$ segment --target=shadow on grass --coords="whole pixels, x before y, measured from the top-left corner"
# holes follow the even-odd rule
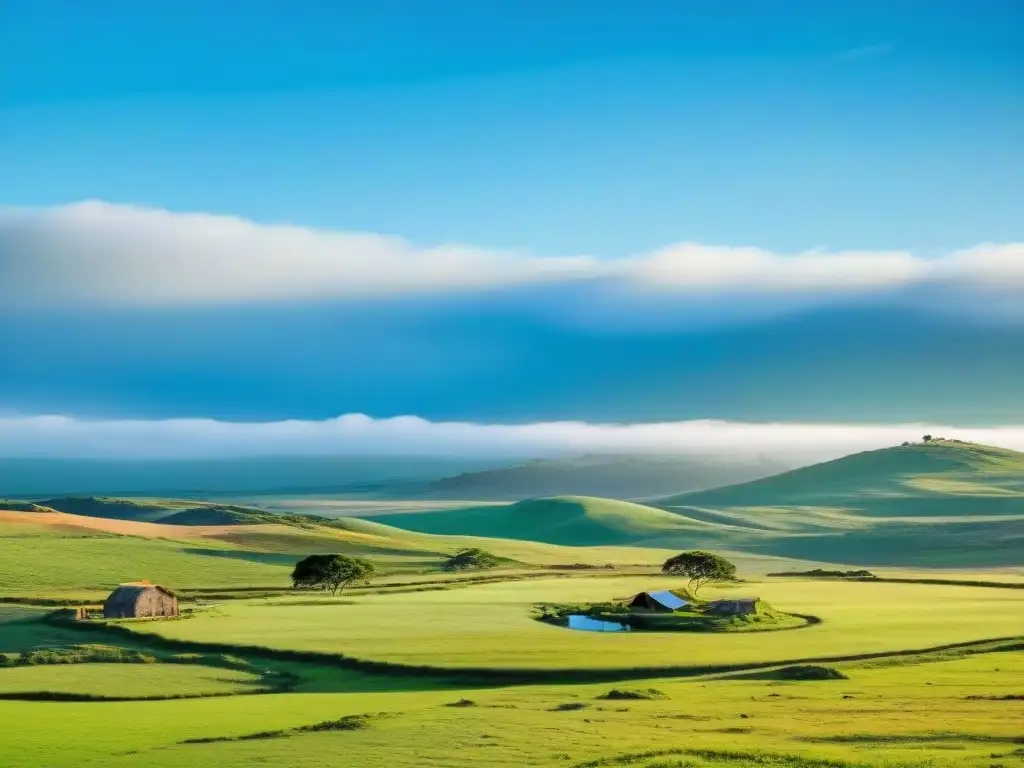
[[[830,759],[807,757],[798,755],[718,750],[682,747],[623,754],[575,764],[570,768],[609,768],[615,766],[636,766],[640,768],[651,768],[670,765],[665,762],[650,762],[656,759],[667,757],[691,757],[704,761],[710,765],[734,766],[738,768],[770,766],[774,768],[860,768],[866,764]],[[698,765],[688,762],[684,765]]]
[[[913,744],[957,742],[1012,744],[1013,745],[1024,744],[1024,737],[1016,737],[960,732],[929,732],[927,733],[872,734],[839,734],[832,736],[812,736],[800,737],[801,741],[813,743],[830,744]]]
[[[377,675],[388,681],[386,690],[462,689],[503,685],[594,683],[672,677],[691,677],[738,672],[749,672],[798,665],[863,661],[904,657],[919,657],[926,654],[955,650],[965,653],[1004,650],[1007,645],[1022,643],[1022,637],[1000,638],[944,645],[930,648],[829,657],[815,657],[776,661],[770,664],[759,662],[729,665],[702,665],[608,669],[452,668],[359,659],[339,654],[305,651],[296,651],[257,646],[175,640],[154,635],[142,635],[124,627],[100,623],[74,622],[61,618],[59,614],[50,614],[47,620],[86,633],[103,634],[125,638],[153,649],[183,653],[228,653],[246,658],[293,664],[305,664],[363,675],[367,683]],[[350,688],[325,688],[324,690],[354,690]]]
[[[208,549],[197,547],[187,547],[179,550],[185,554],[198,555],[208,557],[240,560],[264,564],[288,566],[293,566],[297,560],[302,556],[298,554],[276,553],[269,553],[241,550],[224,550]]]

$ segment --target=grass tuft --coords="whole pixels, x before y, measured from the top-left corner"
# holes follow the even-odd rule
[[[613,689],[597,697],[598,699],[607,700],[666,700],[670,697],[663,692],[655,688],[625,688],[623,689]]]

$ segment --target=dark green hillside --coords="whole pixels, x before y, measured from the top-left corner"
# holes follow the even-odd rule
[[[118,498],[87,496],[78,497],[71,496],[37,501],[39,505],[50,508],[63,513],[94,517],[145,522],[157,522],[182,508],[174,506],[173,502],[134,500]]]
[[[139,522],[152,522],[188,526],[223,525],[250,525],[264,523],[273,523],[293,525],[314,525],[326,523],[329,519],[313,515],[283,515],[243,506],[197,502],[189,500],[142,500],[92,496],[88,497],[67,497],[45,500],[30,505],[74,515]]]
[[[16,500],[4,499],[0,499],[0,509],[4,510],[24,512],[51,512],[55,510],[44,505],[31,502]]]
[[[329,518],[312,515],[280,514],[247,508],[225,505],[204,505],[180,511],[160,519],[160,523],[167,524],[197,526],[214,525],[232,525],[281,524],[304,526],[320,525],[329,522]]]
[[[574,495],[626,499],[661,495],[675,492],[708,488],[765,477],[788,468],[785,464],[766,459],[740,459],[717,457],[673,456],[588,455],[569,459],[536,460],[521,465],[466,473],[432,482],[428,488],[428,495],[450,499],[516,499]]]

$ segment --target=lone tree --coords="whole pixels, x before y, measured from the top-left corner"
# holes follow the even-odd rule
[[[501,562],[500,558],[487,551],[477,548],[468,548],[459,551],[448,558],[443,567],[446,571],[481,570],[497,567]]]
[[[713,553],[704,551],[691,551],[681,553],[666,560],[662,567],[662,572],[666,574],[685,576],[689,579],[688,586],[694,594],[705,584],[709,582],[727,581],[735,579],[736,573],[736,566],[729,561]]]
[[[932,441],[933,440],[933,436],[929,434],[927,434],[922,437],[923,442],[927,443]]]
[[[368,582],[377,573],[374,565],[365,559],[336,554],[328,555],[311,555],[298,562],[292,573],[293,588],[298,589],[320,589],[335,594],[350,584],[357,581]]]

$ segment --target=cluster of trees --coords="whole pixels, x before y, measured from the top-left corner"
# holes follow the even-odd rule
[[[293,589],[314,589],[327,591],[334,595],[356,582],[368,583],[377,573],[375,566],[367,559],[336,554],[310,555],[299,561],[293,569],[292,578]],[[453,572],[494,568],[502,564],[502,559],[495,555],[479,548],[468,548],[459,551],[449,557],[442,567],[447,571]]]
[[[293,569],[292,578],[293,587],[297,589],[321,589],[335,595],[351,584],[358,582],[368,583],[377,573],[374,565],[366,559],[336,554],[310,555],[299,561]],[[683,576],[689,579],[688,588],[695,594],[707,583],[735,580],[737,570],[735,565],[723,557],[707,551],[696,550],[681,553],[666,560],[661,569],[666,575]],[[493,568],[503,563],[500,557],[479,548],[468,548],[459,551],[449,557],[443,566],[444,570],[452,572]]]
[[[293,587],[297,589],[317,589],[328,591],[333,595],[355,582],[368,583],[376,574],[376,568],[369,560],[337,554],[309,555],[295,565],[292,575]]]
[[[735,565],[723,557],[707,551],[696,550],[681,553],[666,560],[662,567],[662,572],[668,575],[683,576],[689,578],[688,587],[695,596],[700,588],[708,583],[735,580],[737,570]]]

